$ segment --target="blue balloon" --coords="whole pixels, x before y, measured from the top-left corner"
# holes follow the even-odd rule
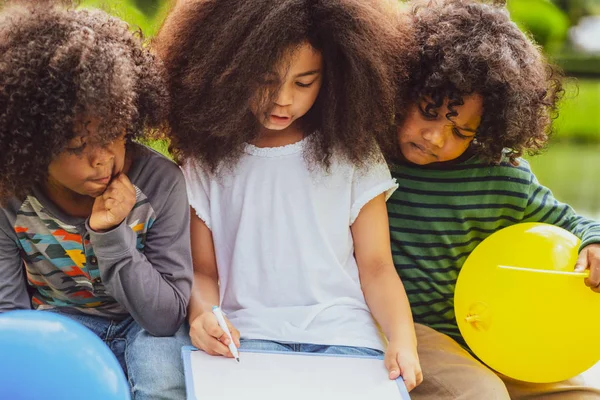
[[[0,399],[22,400],[45,399],[67,400],[72,399],[101,400],[130,400],[130,389],[124,374],[115,356],[99,337],[82,325],[68,318],[51,312],[37,311],[12,311],[0,315]]]

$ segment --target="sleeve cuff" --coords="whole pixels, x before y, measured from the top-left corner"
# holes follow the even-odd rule
[[[351,209],[350,222],[350,226],[354,223],[360,212],[365,205],[373,199],[383,193],[385,193],[385,200],[387,201],[393,193],[399,186],[396,181],[396,179],[391,179],[376,186],[371,189],[365,193],[358,199],[353,204]]]
[[[194,207],[190,202],[191,207],[194,211],[197,217],[204,222],[204,223],[211,232],[212,230],[211,224],[210,220],[205,213],[200,211],[199,208]]]
[[[127,253],[134,247],[136,242],[135,238],[135,234],[125,222],[125,220],[111,230],[104,232],[95,232],[89,225],[89,219],[87,219],[85,223],[86,229],[90,236],[90,241],[94,249],[95,255],[110,258],[118,258]]]
[[[579,250],[580,251],[587,246],[593,244],[600,244],[600,234],[596,234],[589,237],[584,238],[584,240],[582,240]]]

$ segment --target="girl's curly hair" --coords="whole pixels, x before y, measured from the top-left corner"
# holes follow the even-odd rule
[[[328,167],[333,151],[357,165],[363,165],[377,154],[376,140],[386,137],[394,121],[395,75],[407,77],[406,56],[412,54],[408,23],[401,23],[398,4],[380,0],[197,0],[183,2],[171,12],[153,44],[166,66],[172,99],[169,118],[172,147],[178,159],[194,158],[213,172],[222,164],[233,166],[240,157],[245,143],[257,138],[259,123],[249,109],[249,100],[261,88],[260,79],[275,69],[277,63],[288,50],[306,41],[322,52],[324,63],[323,84],[314,106],[302,119],[306,132],[319,131],[319,135],[310,135],[306,157],[313,162]]]
[[[23,197],[30,193],[32,187],[45,181],[49,165],[53,158],[63,151],[68,143],[75,135],[75,125],[82,115],[90,114],[99,117],[102,121],[93,141],[101,144],[108,143],[126,131],[131,138],[143,136],[146,128],[158,128],[166,116],[168,96],[164,82],[164,73],[151,54],[142,48],[139,38],[129,32],[127,24],[98,10],[77,10],[68,5],[66,1],[56,2],[46,0],[35,2],[11,2],[0,10],[0,202],[14,196]]]
[[[544,59],[540,47],[536,45],[511,21],[508,13],[499,1],[486,3],[472,0],[417,0],[412,3],[411,15],[414,21],[414,32],[420,51],[420,58],[411,71],[410,82],[405,91],[400,91],[398,113],[400,121],[406,113],[405,106],[426,99],[429,103],[425,111],[433,112],[442,105],[445,99],[449,99],[449,119],[456,115],[451,107],[462,104],[464,95],[477,93],[483,96],[483,116],[473,147],[482,158],[493,163],[499,162],[504,155],[513,163],[525,152],[535,154],[545,147],[551,131],[551,123],[557,112],[557,103],[562,94],[561,73]]]

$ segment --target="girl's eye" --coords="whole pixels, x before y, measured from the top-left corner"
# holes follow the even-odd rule
[[[296,82],[296,85],[302,88],[307,88],[311,86],[315,82],[313,81],[309,83]]]
[[[473,137],[471,136],[466,136],[460,133],[460,131],[455,127],[453,127],[452,130],[453,134],[459,138],[465,140],[470,139]]]

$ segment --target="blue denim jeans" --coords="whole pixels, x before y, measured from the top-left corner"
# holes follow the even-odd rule
[[[331,345],[323,345],[299,343],[294,343],[280,342],[265,340],[241,339],[240,344],[240,349],[245,350],[260,350],[271,351],[294,352],[320,353],[325,354],[346,355],[369,356],[382,356],[384,353],[378,350],[369,348]]]
[[[189,332],[189,326],[185,323],[172,337],[156,337],[149,334],[131,317],[121,321],[115,321],[102,317],[71,313],[53,309],[52,311],[72,319],[88,328],[103,340],[115,355],[129,381],[133,400],[159,399],[170,400],[185,400],[185,381],[183,373],[183,365],[181,357],[181,346],[190,345]]]

